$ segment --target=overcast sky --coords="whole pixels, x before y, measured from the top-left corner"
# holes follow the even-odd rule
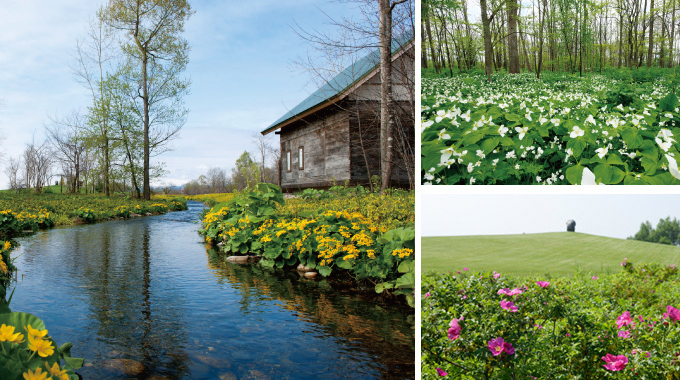
[[[498,234],[512,234],[566,231],[566,221],[573,218],[576,222],[576,232],[619,238],[626,238],[636,233],[641,223],[648,220],[655,226],[660,218],[670,217],[680,217],[680,195],[660,195],[656,194],[640,195],[585,195],[581,194],[567,195],[552,194],[506,195],[454,195],[422,194],[421,213],[422,236],[452,236]]]
[[[190,113],[179,140],[174,142],[175,150],[160,157],[170,172],[165,181],[174,184],[181,184],[202,174],[211,166],[230,168],[245,149],[255,152],[251,142],[251,133],[262,131],[315,90],[307,75],[295,68],[293,61],[299,56],[305,56],[308,48],[290,26],[297,22],[302,28],[332,31],[322,11],[337,17],[358,17],[358,11],[348,5],[330,1],[297,0],[293,1],[267,0],[227,1],[192,0],[191,5],[196,12],[186,25],[185,37],[191,45],[190,62],[185,75],[192,80],[191,93],[185,100]],[[43,123],[48,120],[47,115],[65,115],[76,109],[85,110],[88,103],[86,90],[73,80],[68,64],[77,36],[82,35],[89,20],[105,0],[24,0],[18,1],[0,0],[0,97],[5,103],[0,109],[0,131],[6,138],[0,148],[8,156],[18,156],[35,133],[37,142],[43,139]],[[0,163],[0,188],[7,188],[8,181],[4,171],[4,164]]]

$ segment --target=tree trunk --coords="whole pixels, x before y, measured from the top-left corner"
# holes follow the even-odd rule
[[[431,26],[429,18],[429,15],[426,15],[425,19],[425,23],[431,52],[433,64],[436,73],[439,73],[439,68],[438,63],[436,58],[436,54],[434,46],[434,42],[432,36]]]
[[[660,50],[659,67],[663,68],[665,65],[665,48],[666,26],[666,17],[665,19],[666,13],[665,14],[666,8],[666,0],[663,1],[662,10],[662,14],[661,18],[662,22],[661,43]]]
[[[483,36],[484,41],[485,63],[485,73],[488,77],[489,82],[493,71],[493,50],[491,42],[490,22],[487,11],[487,0],[480,0],[481,16],[482,20]]]
[[[547,0],[543,0],[543,16],[540,21],[539,32],[539,47],[537,67],[537,78],[540,79],[541,69],[542,71],[543,51],[543,46],[544,42],[543,40],[543,36],[545,17],[545,12],[547,12]],[[539,18],[541,17],[541,13],[539,10]]]
[[[421,22],[421,64],[422,68],[427,69],[428,67],[428,62],[426,50],[426,37],[424,23]]]
[[[653,48],[654,44],[653,40],[654,34],[654,10],[653,12],[654,4],[654,0],[651,0],[650,5],[649,38],[649,42],[647,58],[647,67],[650,68],[651,66],[653,54]]]
[[[381,111],[380,115],[381,147],[381,172],[382,182],[380,192],[381,195],[389,187],[392,174],[393,137],[392,134],[393,115],[392,98],[392,81],[391,75],[392,67],[391,63],[392,21],[392,11],[390,0],[379,0],[380,26],[379,40],[380,48],[380,68],[381,90]]]
[[[143,198],[146,200],[150,200],[150,177],[149,173],[150,167],[150,157],[149,134],[149,106],[147,70],[148,58],[146,54],[145,54],[142,61],[143,79],[143,95],[144,117],[144,147],[143,180]]]
[[[675,25],[676,21],[675,17],[676,13],[676,0],[673,0],[672,10],[673,8],[672,14],[671,21],[672,19],[671,28],[671,37],[669,40],[670,44],[669,53],[669,67],[673,67],[674,63],[674,58],[673,56],[675,40]]]
[[[517,29],[518,7],[517,0],[507,0],[507,7],[508,39],[508,72],[511,74],[515,74],[520,72],[519,67],[519,55],[518,46]]]
[[[524,35],[522,32],[522,26],[521,21],[518,26],[519,30],[520,38],[522,42],[523,51],[525,58],[526,62],[527,70],[531,72],[532,70],[531,63],[528,52],[526,46],[526,40]]]

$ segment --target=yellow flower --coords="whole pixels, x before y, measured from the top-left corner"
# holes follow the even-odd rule
[[[23,373],[23,376],[25,380],[44,380],[48,374],[47,372],[43,373],[41,368],[37,368],[34,372],[29,369],[28,372]]]
[[[32,335],[29,334],[28,337],[29,343],[28,348],[33,351],[38,353],[39,356],[44,357],[51,356],[54,352],[54,347],[52,346],[50,341],[44,340],[40,338],[36,338]]]
[[[49,330],[39,330],[32,328],[33,327],[29,324],[26,328],[26,329],[30,337],[31,335],[38,338],[43,338],[47,335],[48,331]]]
[[[2,274],[7,274],[8,270],[8,269],[4,261],[0,257],[0,272],[4,273]]]
[[[15,327],[10,325],[10,326],[3,324],[0,327],[0,343],[5,341],[13,343],[19,343],[23,342],[23,334],[19,333],[14,333]]]
[[[11,243],[9,241],[5,241],[4,246],[4,250],[9,250],[11,247]]]
[[[68,375],[66,374],[67,370],[61,370],[58,363],[56,361],[50,369],[49,362],[45,362],[45,365],[51,375],[58,377],[56,378],[61,378],[68,379]]]

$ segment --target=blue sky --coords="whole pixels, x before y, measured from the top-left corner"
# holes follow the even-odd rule
[[[576,232],[619,238],[626,238],[638,231],[641,223],[648,220],[655,226],[660,218],[680,216],[680,195],[666,195],[654,194],[636,195],[610,194],[600,195],[575,194],[571,195],[551,194],[504,195],[498,194],[478,195],[464,194],[456,195],[422,194],[421,213],[421,236],[451,236],[501,234],[512,234],[566,231],[566,221],[573,218],[576,222]]]
[[[174,141],[175,150],[159,157],[170,172],[164,181],[168,183],[181,184],[202,174],[211,166],[230,168],[244,150],[256,151],[251,142],[252,132],[260,132],[316,89],[309,75],[296,68],[293,62],[299,56],[306,56],[309,47],[291,28],[295,21],[304,29],[333,31],[322,11],[332,15],[359,18],[360,14],[353,6],[330,1],[294,0],[204,1],[192,0],[191,5],[196,12],[185,26],[185,37],[192,47],[188,69],[184,74],[192,80],[191,94],[184,99],[191,112],[178,140]],[[38,0],[3,1],[0,19],[0,97],[5,103],[0,109],[0,131],[6,138],[0,147],[6,156],[18,156],[35,134],[36,142],[43,139],[43,123],[48,121],[47,115],[65,115],[76,109],[85,110],[88,100],[86,90],[73,80],[68,64],[77,36],[84,34],[88,20],[105,1],[71,0],[50,1]],[[0,163],[0,188],[7,188],[4,164]]]

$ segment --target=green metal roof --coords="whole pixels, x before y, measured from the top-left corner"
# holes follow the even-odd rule
[[[330,81],[325,84],[288,112],[260,133],[265,134],[269,133],[278,128],[280,124],[314,107],[327,101],[340,94],[360,80],[374,69],[379,66],[380,60],[379,49],[375,49],[365,56],[348,67]],[[414,35],[410,32],[394,39],[392,43],[392,55],[398,52],[412,40]]]

